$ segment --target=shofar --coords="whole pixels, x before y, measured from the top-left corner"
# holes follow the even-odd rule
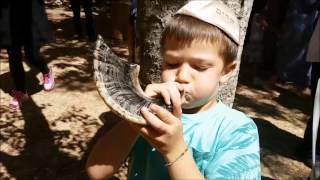
[[[142,107],[149,107],[150,103],[154,103],[163,107],[170,111],[171,111],[171,108],[166,106],[163,102],[164,101],[159,99],[157,100],[151,99],[145,96],[143,91],[140,85],[138,76],[140,68],[138,64],[129,64],[126,60],[121,58],[114,54],[105,42],[101,36],[99,36],[96,44],[96,48],[94,52],[94,74],[96,82],[97,87],[100,94],[107,105],[110,109],[123,119],[130,121],[134,123],[142,124],[146,124],[146,122],[142,116],[140,112]]]

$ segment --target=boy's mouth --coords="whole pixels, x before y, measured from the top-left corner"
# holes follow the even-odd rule
[[[192,102],[193,98],[191,94],[187,92],[184,91],[181,95],[181,101],[182,105],[186,105]]]

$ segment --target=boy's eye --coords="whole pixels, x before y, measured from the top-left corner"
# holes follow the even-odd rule
[[[165,67],[172,68],[178,67],[179,64],[177,63],[170,63],[166,62],[165,64],[164,62]]]
[[[204,71],[208,69],[208,67],[206,66],[196,66],[193,68],[199,71]]]

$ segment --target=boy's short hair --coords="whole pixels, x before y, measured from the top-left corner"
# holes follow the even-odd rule
[[[224,17],[218,17],[222,15],[215,13],[210,12],[215,11],[226,10],[226,6],[219,3],[219,4],[212,2],[191,1],[186,5],[179,10],[167,23],[165,28],[162,34],[161,41],[161,51],[164,52],[166,47],[165,48],[165,44],[170,40],[174,40],[179,43],[182,47],[191,45],[192,42],[197,41],[208,43],[218,47],[218,52],[220,56],[224,61],[226,65],[230,63],[236,59],[237,55],[239,39],[238,37],[239,33],[239,29],[237,29],[238,22],[234,19],[235,15],[233,14],[230,15],[230,10],[228,9],[228,14],[223,14]],[[231,19],[228,17],[232,17],[235,23],[230,24],[229,22],[225,23],[224,21],[228,21]],[[194,8],[194,4],[199,7]],[[209,13],[203,12],[204,11],[209,11]],[[202,5],[205,8],[201,8]]]

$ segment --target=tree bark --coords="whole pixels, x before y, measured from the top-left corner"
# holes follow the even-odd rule
[[[141,67],[140,78],[143,85],[155,82],[160,82],[160,76],[162,59],[160,52],[160,45],[159,41],[167,19],[175,12],[187,2],[187,0],[138,0],[138,14],[137,25],[140,38],[140,63]],[[241,29],[240,36],[240,43],[237,61],[239,65],[241,60],[240,58],[242,53],[244,40],[247,28],[249,18],[254,0],[216,0],[223,2],[235,12],[239,20]],[[223,85],[219,88],[218,99],[230,106],[233,104],[240,66],[238,66],[234,74],[227,84]]]

